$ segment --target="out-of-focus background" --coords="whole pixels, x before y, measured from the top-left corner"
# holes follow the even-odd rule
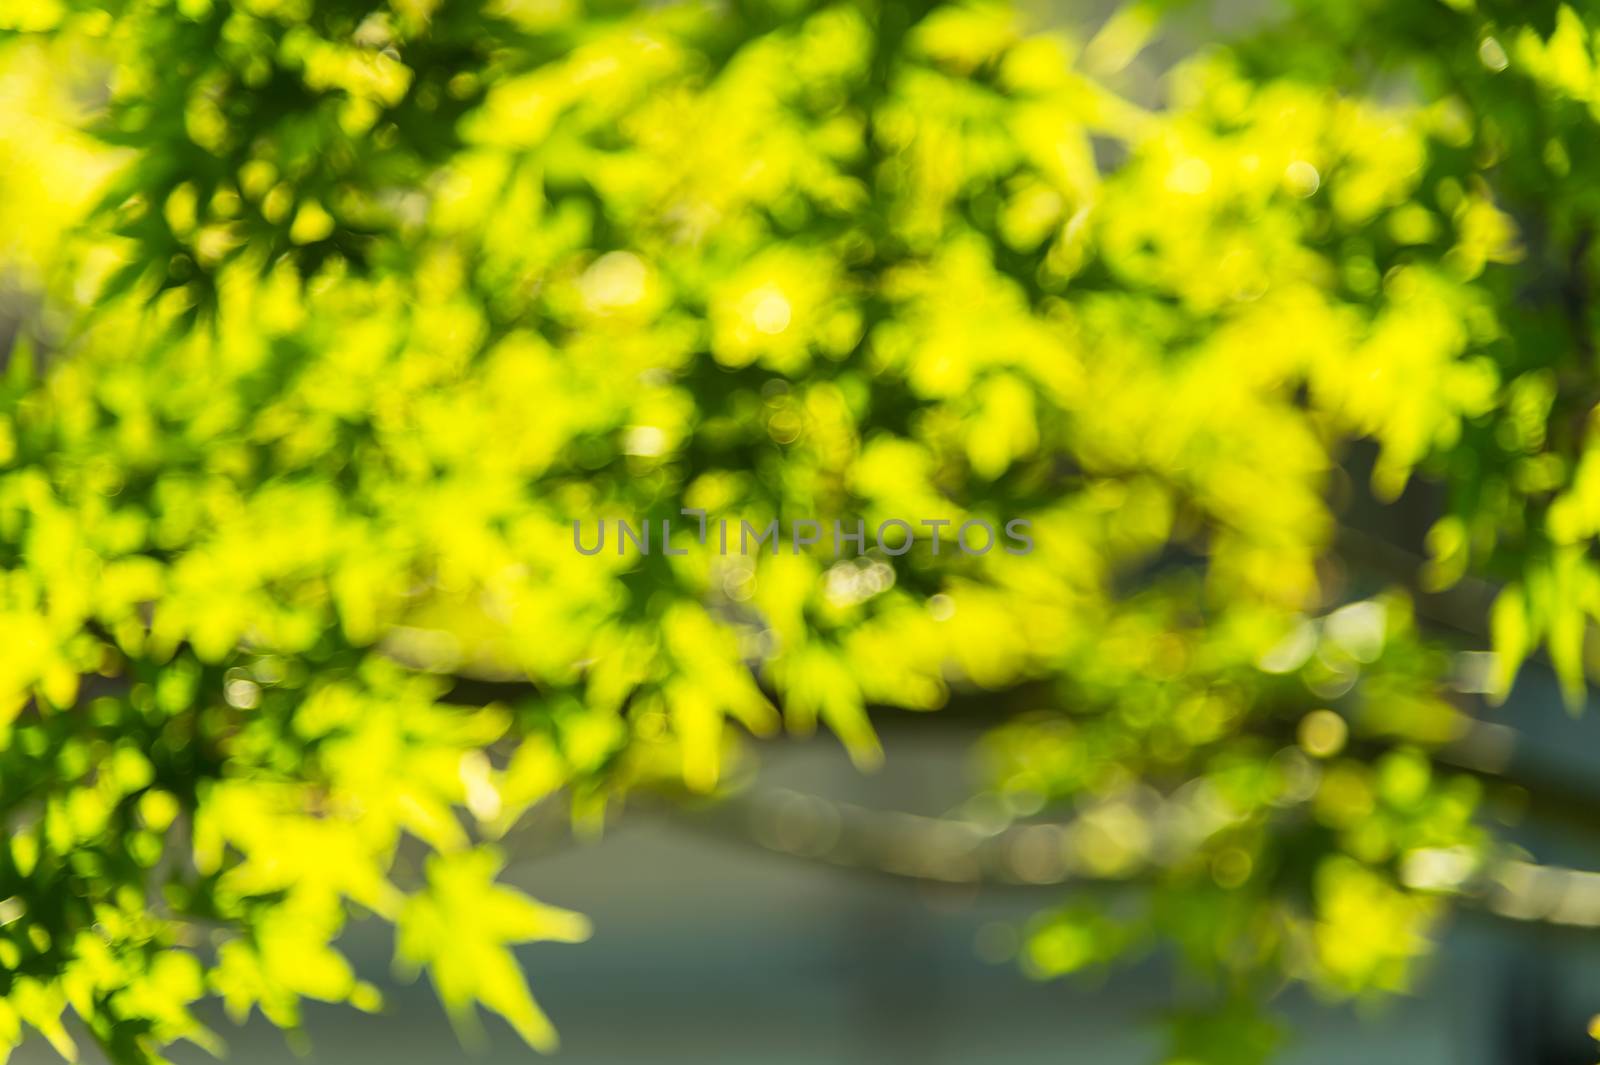
[[[1174,1006],[1171,966],[1156,958],[1110,975],[1050,983],[1027,978],[1016,963],[1020,931],[1057,887],[983,887],[920,880],[813,857],[831,804],[881,815],[882,854],[897,844],[895,813],[945,817],[971,796],[970,732],[891,728],[884,770],[865,776],[827,739],[766,750],[759,786],[732,814],[661,807],[630,811],[598,839],[578,840],[551,823],[519,836],[507,878],[550,902],[581,908],[595,920],[595,938],[580,946],[542,945],[519,953],[563,1037],[558,1061],[579,1065],[817,1065],[1044,1065],[1066,1061],[1137,1065],[1159,1054],[1162,1020]],[[1457,915],[1412,993],[1365,1004],[1329,1004],[1295,988],[1274,1003],[1291,1031],[1281,1060],[1291,1065],[1580,1065],[1594,1058],[1587,1027],[1600,993],[1600,934],[1467,911]],[[291,1039],[259,1020],[237,1031],[212,1011],[236,1065],[482,1062],[488,1065],[529,1061],[531,1052],[496,1018],[462,1041],[425,983],[397,983],[388,972],[393,939],[386,927],[359,924],[341,943],[365,975],[384,988],[388,1008],[376,1015],[312,1005],[303,1038]],[[1526,823],[1514,836],[1554,861],[1582,862],[1593,850],[1581,803],[1594,796],[1600,720],[1567,715],[1546,671],[1534,669],[1507,710],[1527,730],[1521,756],[1547,780],[1574,788],[1572,819]],[[26,1065],[54,1060],[48,1048],[34,1041],[13,1059]],[[1574,901],[1600,908],[1598,875]],[[180,1049],[173,1060],[198,1065],[209,1057]]]

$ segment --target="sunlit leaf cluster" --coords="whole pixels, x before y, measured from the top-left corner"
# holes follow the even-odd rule
[[[1407,988],[1445,906],[1491,855],[1476,780],[1431,764],[1427,751],[1462,734],[1464,707],[1445,693],[1448,656],[1419,632],[1407,596],[1340,559],[1339,523],[1423,485],[1446,485],[1419,579],[1435,591],[1473,573],[1511,582],[1492,612],[1502,697],[1523,656],[1544,645],[1575,701],[1584,689],[1587,619],[1600,617],[1600,470],[1588,311],[1599,80],[1588,14],[1507,4],[1284,5],[1229,50],[1199,50],[1169,70],[1152,105],[1127,70],[1158,9],[1135,4],[1087,44],[1005,4],[776,0],[732,4],[443,0],[19,0],[0,14],[2,337],[11,336],[0,399],[0,803],[13,830],[0,861],[0,1044],[33,1027],[70,1055],[69,1009],[120,1063],[154,1061],[177,1039],[218,1045],[188,1011],[203,996],[294,1029],[304,999],[380,1005],[336,945],[352,917],[395,922],[399,967],[424,970],[463,1027],[481,1003],[542,1049],[555,1040],[509,949],[528,940],[581,940],[587,923],[503,885],[505,837],[536,803],[564,802],[582,830],[598,829],[635,788],[716,794],[746,762],[745,736],[829,729],[863,768],[884,757],[875,715],[961,706],[993,710],[982,787],[1008,823],[1076,814],[1059,852],[1033,857],[1042,881],[1061,865],[1131,886],[1115,907],[1079,901],[1040,917],[1021,951],[1024,967],[1050,977],[1168,946],[1219,986],[1228,1010],[1175,1029],[1183,1060],[1248,1061],[1275,1041],[1241,1003],[1293,980],[1339,997]],[[697,538],[684,510],[749,523],[817,521],[818,544],[745,555]],[[616,521],[674,523],[673,552],[575,547]],[[833,526],[913,524],[912,551],[838,551]],[[953,529],[1025,521],[1032,552],[956,550]]]

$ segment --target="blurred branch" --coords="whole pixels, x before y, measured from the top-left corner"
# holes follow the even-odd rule
[[[1489,640],[1487,617],[1498,590],[1491,582],[1466,576],[1445,590],[1430,591],[1421,587],[1418,576],[1425,559],[1381,538],[1346,525],[1339,525],[1334,549],[1348,562],[1405,588],[1411,595],[1418,615],[1429,621],[1482,641]]]
[[[671,819],[701,831],[797,859],[903,880],[1007,888],[1039,888],[1075,884],[1108,886],[1136,882],[1152,871],[1198,853],[1205,836],[1192,803],[1163,799],[1146,810],[1151,848],[1137,865],[1098,866],[1083,844],[1105,830],[1094,822],[1101,812],[1091,810],[1067,821],[987,827],[969,819],[941,818],[871,808],[786,789],[767,789],[725,798],[701,808],[665,807]],[[1444,891],[1464,905],[1516,921],[1579,928],[1600,928],[1600,873],[1509,858]]]
[[[1490,873],[1488,888],[1475,903],[1492,913],[1514,920],[1580,928],[1600,928],[1600,872],[1537,864],[1519,860],[1504,861]]]

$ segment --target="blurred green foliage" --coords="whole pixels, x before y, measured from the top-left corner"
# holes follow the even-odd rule
[[[1434,591],[1474,574],[1506,583],[1492,613],[1498,697],[1541,645],[1578,703],[1591,667],[1585,631],[1600,614],[1600,437],[1595,430],[1594,229],[1600,217],[1598,10],[1537,2],[1281,3],[1237,40],[1177,62],[1154,105],[1140,103],[1131,62],[1171,19],[1192,26],[1203,6],[1135,3],[1081,45],[1000,3],[550,0],[12,0],[0,10],[0,252],[9,274],[0,321],[13,336],[0,393],[0,802],[0,1045],[36,1028],[70,1058],[69,1009],[118,1062],[152,1062],[177,1039],[218,1045],[189,1012],[203,995],[294,1028],[303,998],[379,1005],[333,944],[352,914],[394,921],[401,967],[423,968],[463,1024],[482,1003],[543,1049],[555,1042],[508,948],[533,939],[581,940],[586,923],[499,885],[500,840],[534,804],[564,794],[579,825],[597,826],[631,788],[723,788],[743,734],[830,728],[864,767],[881,757],[868,707],[936,710],[954,695],[1030,711],[996,723],[980,753],[1006,819],[1079,812],[1056,864],[1139,885],[1135,907],[1074,903],[1040,918],[1021,954],[1030,971],[1055,976],[1169,943],[1215,983],[1218,1006],[1175,1023],[1174,1061],[1258,1061],[1277,1040],[1249,1003],[1290,980],[1338,997],[1404,989],[1447,902],[1487,861],[1477,781],[1432,765],[1426,751],[1461,734],[1444,653],[1418,636],[1406,595],[1348,573],[1337,550],[1338,509],[1358,494],[1392,501],[1417,479],[1446,488],[1419,579]],[[736,518],[1031,520],[1037,551],[833,559],[827,550],[766,557],[577,555],[572,520],[676,518],[685,506]],[[1370,490],[1347,475],[1358,441],[1371,442]]]

